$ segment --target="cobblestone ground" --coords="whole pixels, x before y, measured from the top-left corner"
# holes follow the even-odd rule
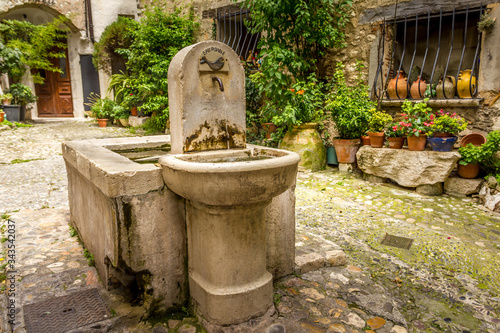
[[[324,172],[299,174],[296,194],[297,240],[296,247],[298,256],[340,249],[347,253],[347,265],[324,268],[320,260],[305,274],[286,277],[276,282],[274,298],[277,312],[274,316],[274,325],[267,332],[303,332],[368,332],[393,333],[416,332],[499,332],[500,290],[500,218],[482,209],[472,198],[426,197],[390,184],[373,185],[354,175],[346,175],[330,169]],[[129,130],[115,127],[99,129],[92,122],[49,123],[0,132],[0,213],[7,213],[15,223],[16,237],[16,294],[17,307],[15,332],[23,332],[22,305],[87,288],[100,286],[94,268],[89,266],[80,243],[69,233],[66,173],[59,143],[66,140],[137,135]],[[153,322],[140,322],[141,309],[124,301],[119,292],[111,293],[100,290],[117,316],[92,328],[84,329],[79,332],[103,331],[122,332],[202,332],[195,319],[178,313],[163,319],[153,328]],[[412,247],[406,250],[380,245],[385,233],[414,239]],[[2,307],[2,327],[7,331],[5,308]],[[3,218],[3,231],[8,235],[8,224]],[[4,252],[3,257],[8,261],[8,253]]]

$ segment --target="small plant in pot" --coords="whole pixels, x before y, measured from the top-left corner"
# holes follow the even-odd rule
[[[382,148],[385,140],[385,132],[386,127],[390,124],[393,119],[390,115],[384,112],[380,111],[375,111],[377,112],[372,113],[369,123],[369,127],[368,134],[370,138],[370,143],[371,147],[376,148]]]
[[[369,99],[368,88],[363,82],[361,71],[363,67],[362,63],[358,61],[357,66],[358,74],[354,85],[349,87],[346,83],[344,73],[344,65],[338,62],[334,76],[334,88],[330,98],[327,102],[326,109],[331,112],[331,118],[335,123],[339,137],[334,139],[334,143],[339,163],[354,163],[360,143],[360,137],[365,134],[368,129],[371,114],[375,109],[375,103]]]
[[[452,150],[457,138],[458,133],[466,129],[467,125],[466,121],[455,113],[452,114],[446,113],[441,109],[437,114],[435,120],[433,116],[429,132],[433,136],[428,138],[431,148],[435,151],[439,151],[444,152]]]
[[[13,98],[12,94],[8,93],[3,93],[5,94],[0,95],[0,99],[2,100],[2,104],[5,105],[10,105]]]
[[[500,169],[500,160],[496,155],[500,148],[500,131],[493,131],[488,134],[486,143],[480,146],[475,146],[471,143],[464,147],[460,147],[458,151],[461,156],[459,160],[458,171],[459,176],[463,178],[476,178],[481,168],[487,173],[497,173]]]
[[[402,116],[404,119],[399,123],[404,127],[407,137],[408,149],[411,151],[423,151],[425,148],[427,140],[427,133],[432,125],[434,116],[431,108],[427,106],[428,98],[425,98],[422,102],[414,103],[408,100],[405,100],[402,106]]]
[[[91,102],[87,104],[91,107],[92,116],[98,121],[98,127],[106,127],[108,120],[113,118],[113,110],[117,104],[109,98],[101,98],[96,94],[91,94],[90,98]]]
[[[406,129],[400,122],[396,122],[389,125],[390,126],[386,129],[385,134],[389,143],[389,148],[396,149],[402,149],[406,135]]]

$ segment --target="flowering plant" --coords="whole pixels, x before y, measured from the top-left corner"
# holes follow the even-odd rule
[[[386,129],[385,133],[387,137],[404,137],[406,134],[406,127],[402,126],[400,122],[396,122],[396,123],[389,124],[391,125]]]
[[[275,110],[273,109],[267,110],[272,119],[272,122],[279,126],[283,124],[290,126],[296,126],[304,123],[320,121],[323,116],[323,110],[325,95],[323,92],[325,85],[317,80],[314,73],[307,78],[307,81],[297,79],[290,87],[282,92],[283,102],[283,109],[279,110]]]
[[[430,131],[430,126],[434,125],[434,115],[431,108],[426,104],[429,99],[427,98],[422,101],[424,102],[413,103],[406,99],[402,106],[402,117],[404,118],[399,124],[404,127],[406,136],[419,136],[425,134]]]
[[[449,133],[453,135],[457,135],[460,132],[466,129],[467,125],[466,120],[462,118],[455,113],[451,114],[448,112],[445,113],[442,108],[437,114],[437,117],[434,122],[430,128],[430,134],[439,132],[444,133]]]

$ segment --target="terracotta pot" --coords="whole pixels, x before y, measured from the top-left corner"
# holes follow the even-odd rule
[[[362,146],[366,145],[370,145],[371,144],[370,142],[370,138],[367,134],[367,136],[361,136],[361,140]]]
[[[387,139],[389,143],[389,148],[396,149],[402,149],[404,142],[405,138],[403,137],[389,137]]]
[[[1,111],[3,112],[0,112],[0,123],[4,121],[4,118],[5,112]]]
[[[333,141],[337,155],[338,163],[354,163],[356,159],[356,153],[359,147],[361,140],[359,139],[333,139]]]
[[[276,132],[277,128],[277,127],[275,124],[271,123],[261,123],[262,127],[265,131],[265,137],[266,139],[270,139],[271,138],[271,134]]]
[[[476,87],[476,79],[475,77],[471,75],[471,70],[465,70],[460,72],[458,79],[457,86],[457,93],[460,98],[471,98],[475,91]]]
[[[471,164],[463,165],[459,164],[458,167],[458,175],[463,178],[470,179],[476,178],[478,176],[479,172],[480,169],[479,164]]]
[[[298,153],[301,158],[299,164],[299,168],[314,171],[318,171],[324,169],[326,165],[326,149],[320,136],[317,130],[318,124],[316,123],[306,123],[299,126],[293,126],[293,129],[287,132],[280,144],[279,148],[284,149]]]
[[[387,88],[387,93],[390,99],[404,99],[407,97],[408,93],[407,79],[404,76],[402,71],[398,71],[398,75],[389,81]]]
[[[427,86],[427,85],[425,81],[426,80],[420,79],[420,75],[415,82],[412,85],[410,90],[410,94],[413,99],[423,99]]]
[[[98,123],[98,126],[101,127],[106,127],[107,125],[107,123],[108,119],[97,119]]]
[[[470,143],[474,145],[475,146],[480,146],[486,142],[486,138],[483,134],[479,133],[472,133],[463,137],[460,142],[460,146],[463,147]]]
[[[456,82],[454,77],[452,76],[445,76],[444,78],[440,79],[440,80],[436,87],[436,94],[437,98],[443,99],[446,98],[454,98],[456,91]]]
[[[132,107],[131,110],[131,115],[133,116],[137,116],[137,107]]]
[[[427,140],[427,135],[423,134],[419,135],[421,136],[409,136],[407,137],[408,149],[411,151],[423,151],[425,148]]]
[[[11,100],[9,99],[4,99],[3,101],[2,99],[2,104],[5,105],[10,105],[11,104]]]
[[[369,132],[368,134],[370,138],[370,143],[371,147],[376,148],[382,148],[385,140],[385,133],[383,132]]]

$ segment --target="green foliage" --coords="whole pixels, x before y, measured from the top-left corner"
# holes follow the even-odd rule
[[[354,86],[347,86],[344,74],[344,65],[338,62],[334,75],[334,89],[331,97],[327,104],[326,110],[331,111],[331,119],[335,122],[337,130],[341,139],[358,139],[365,134],[368,128],[371,115],[376,106],[374,102],[370,100],[368,93],[368,86],[363,83],[362,72],[363,66],[361,62],[357,62],[357,69],[358,72]]]
[[[84,253],[83,253],[85,258],[87,258],[87,262],[90,267],[94,267],[95,265],[95,260],[94,255],[90,253],[87,249],[84,249]]]
[[[307,96],[297,96],[290,91],[296,85],[301,86],[295,91],[308,89],[317,84],[319,61],[323,59],[328,49],[340,48],[345,46],[344,42],[345,36],[343,29],[349,20],[351,5],[351,0],[279,0],[275,1],[263,0],[245,0],[240,4],[252,12],[252,20],[247,23],[253,33],[261,33],[259,48],[264,55],[260,69],[262,73],[257,85],[261,93],[265,95],[265,101],[263,109],[265,116],[284,114],[279,121],[283,123],[298,125],[302,122],[312,121],[315,117],[311,111],[302,107],[295,107],[294,101],[298,100],[305,103],[307,99],[316,102],[315,92]],[[315,71],[317,76],[311,76]]]
[[[113,66],[120,68],[125,68],[126,58],[118,50],[130,48],[134,40],[134,34],[132,33],[137,27],[139,23],[130,18],[119,16],[116,21],[115,21],[105,28],[99,40],[94,44],[93,61],[94,65],[99,69],[104,71],[110,74]]]
[[[460,147],[458,151],[461,156],[459,163],[463,165],[472,164],[481,164],[482,169],[486,171],[489,175],[490,173],[494,174],[499,173],[500,169],[500,159],[496,155],[500,148],[500,131],[493,131],[488,134],[486,143],[480,146],[476,146],[469,144],[465,147]]]
[[[313,73],[305,80],[298,79],[288,89],[284,90],[282,96],[283,100],[281,108],[268,107],[264,109],[264,116],[272,120],[272,122],[279,126],[283,125],[288,127],[295,126],[310,122],[317,122],[321,120],[323,116],[324,101],[325,95],[323,92],[325,85],[317,80]]]
[[[140,22],[130,33],[132,42],[129,48],[116,50],[127,59],[126,65],[130,76],[134,80],[129,84],[137,91],[143,103],[138,108],[148,114],[152,114],[151,127],[160,132],[164,132],[168,115],[168,96],[167,73],[170,62],[174,55],[183,48],[192,44],[195,40],[195,32],[198,26],[194,19],[192,10],[188,16],[181,16],[180,9],[168,14],[162,10],[161,2],[155,2],[153,6],[146,7]],[[125,95],[124,101],[128,100]]]
[[[0,95],[0,100],[7,100],[11,101],[13,98],[12,94],[8,93],[5,93]]]
[[[429,132],[433,117],[435,116],[432,113],[432,109],[427,106],[428,98],[425,98],[422,102],[414,103],[408,100],[405,100],[402,106],[402,115],[405,119],[399,123],[405,128],[405,134],[409,136],[420,136],[420,134],[425,134]]]
[[[466,121],[455,113],[452,114],[446,113],[441,109],[433,123],[431,123],[429,134],[438,132],[445,133],[449,133],[455,135],[462,131],[466,129],[467,125]]]
[[[390,115],[384,112],[381,111],[377,111],[372,113],[369,123],[369,132],[383,132],[393,119]]]
[[[21,83],[15,83],[17,84],[12,84],[6,92],[10,93],[13,97],[12,99],[12,103],[16,105],[20,105],[24,106],[34,102],[39,98],[32,92],[31,88]]]
[[[66,30],[61,29],[68,20],[65,16],[59,16],[49,23],[41,25],[35,25],[27,21],[5,20],[0,23],[0,37],[5,49],[0,46],[0,53],[4,52],[9,55],[11,64],[9,65],[5,64],[1,66],[14,80],[19,80],[25,72],[27,67],[31,69],[46,70],[57,72],[62,72],[59,68],[53,65],[50,59],[65,57],[64,49],[67,47],[65,42],[66,38]],[[43,79],[40,74],[35,72],[33,76],[35,83],[43,83]],[[15,60],[20,56],[20,64]]]
[[[89,98],[90,102],[86,104],[91,107],[92,116],[96,119],[113,119],[118,118],[126,113],[124,107],[118,104],[109,98],[108,97],[104,98],[100,98],[98,94],[91,93]]]
[[[0,42],[0,73],[15,73],[19,71],[22,66],[22,60],[21,62],[22,54],[19,49],[6,46],[1,40]]]

